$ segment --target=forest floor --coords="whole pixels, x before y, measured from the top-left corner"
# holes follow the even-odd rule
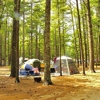
[[[90,73],[87,69],[86,74],[84,77],[82,74],[81,68],[78,70],[80,70],[80,74],[71,75],[67,76],[52,76],[51,78],[54,85],[51,85],[47,86],[43,85],[43,82],[39,83],[34,82],[33,80],[33,76],[30,76],[20,77],[20,83],[16,84],[15,82],[15,78],[13,78],[9,77],[9,68],[6,66],[1,66],[0,69],[0,100],[100,100],[100,68],[95,68],[96,72],[97,73]]]

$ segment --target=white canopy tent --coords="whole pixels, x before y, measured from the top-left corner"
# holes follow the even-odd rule
[[[73,59],[69,57],[66,56],[61,56],[61,69],[60,69],[60,57],[56,58],[56,60],[55,63],[53,64],[53,67],[55,68],[56,73],[60,73],[60,70],[62,71],[62,73],[63,75],[79,74],[79,72],[75,64],[75,62],[73,61]],[[61,70],[62,69],[62,70]]]

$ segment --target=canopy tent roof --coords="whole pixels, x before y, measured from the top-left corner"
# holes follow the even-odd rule
[[[61,56],[61,60],[62,59],[73,59],[71,57],[65,56]],[[60,57],[57,57],[57,60],[60,59]]]

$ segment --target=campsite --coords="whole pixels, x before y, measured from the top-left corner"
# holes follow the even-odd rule
[[[94,68],[96,69],[96,73],[90,73],[87,68],[86,71],[86,76],[83,76],[82,73],[82,67],[78,68],[80,72],[80,74],[58,76],[53,76],[51,77],[53,84],[54,85],[48,85],[50,86],[43,85],[43,82],[38,83],[34,83],[33,78],[33,76],[30,76],[20,77],[20,83],[16,84],[15,83],[15,79],[10,77],[9,77],[9,67],[7,66],[1,66],[0,69],[0,99],[3,100],[100,100],[100,67]],[[8,76],[6,76],[4,75],[7,75],[8,73]],[[43,77],[42,75],[42,79],[43,81]],[[3,76],[1,76],[2,74]]]
[[[59,76],[60,72],[60,71],[61,70],[63,76],[64,75],[79,74],[79,72],[75,63],[75,61],[72,61],[74,60],[70,57],[66,56],[61,56],[61,69],[60,70],[60,62],[60,57],[57,57],[55,62],[52,61],[51,65],[50,63],[50,67],[51,73],[55,73],[57,75],[58,74]],[[34,70],[33,72],[32,69],[38,67],[39,71],[42,72],[43,72],[44,69],[43,64],[44,64],[42,60],[42,62],[38,59],[30,59],[26,61],[20,65],[19,75],[20,74],[21,75],[25,75],[30,74],[30,75],[34,74]]]
[[[100,41],[100,0],[0,0],[0,100],[100,100]]]

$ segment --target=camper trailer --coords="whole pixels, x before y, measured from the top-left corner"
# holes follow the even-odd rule
[[[62,75],[66,75],[79,74],[79,72],[75,64],[75,63],[72,58],[66,56],[62,56],[57,58],[56,59],[56,60],[53,65],[54,69],[55,67],[55,72],[58,73],[62,72]],[[60,59],[61,61],[61,68],[60,65]]]

